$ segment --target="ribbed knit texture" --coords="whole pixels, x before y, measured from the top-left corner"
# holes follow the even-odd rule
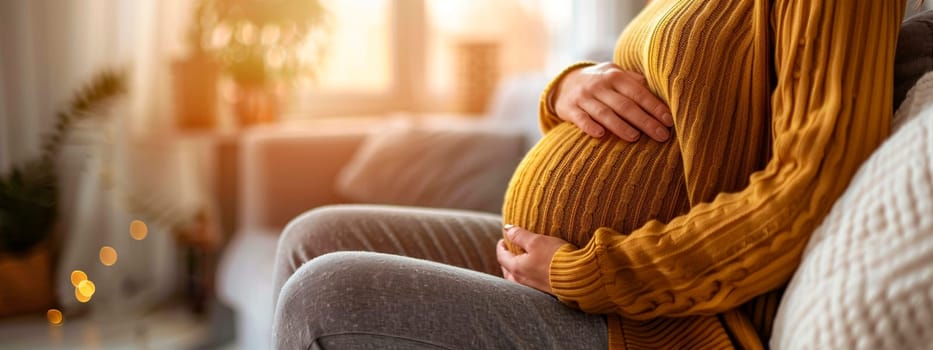
[[[561,248],[550,263],[551,289],[564,302],[588,312],[610,314],[610,348],[759,348],[767,335],[780,295],[777,290],[792,276],[810,234],[845,188],[857,168],[889,133],[894,47],[904,6],[904,1],[804,0],[655,0],[634,20],[619,39],[614,61],[624,68],[645,74],[651,89],[669,105],[675,118],[674,139],[661,144],[644,137],[631,144],[614,137],[591,138],[573,125],[562,121],[549,110],[547,96],[562,74],[544,92],[541,103],[541,121],[545,136],[525,158],[512,178],[504,207],[504,221],[538,233],[561,237],[572,243]]]

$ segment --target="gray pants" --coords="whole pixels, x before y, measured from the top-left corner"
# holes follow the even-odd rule
[[[459,211],[372,206],[335,206],[313,210],[291,221],[279,241],[276,266],[276,305],[273,340],[277,349],[605,349],[609,346],[604,316],[587,314],[566,306],[548,294],[500,278],[501,271],[495,256],[495,243],[502,235],[500,218],[492,215]]]

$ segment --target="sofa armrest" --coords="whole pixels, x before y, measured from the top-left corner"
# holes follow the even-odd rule
[[[312,121],[299,124],[288,124],[254,129],[247,132],[241,141],[239,166],[240,184],[238,205],[239,219],[237,226],[241,229],[275,229],[284,227],[287,222],[302,212],[318,206],[346,202],[336,191],[335,183],[338,174],[350,159],[373,126],[374,121],[369,119],[361,120],[351,119],[338,121]]]

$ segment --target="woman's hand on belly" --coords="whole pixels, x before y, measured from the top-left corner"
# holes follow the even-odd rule
[[[669,107],[649,90],[645,78],[637,73],[624,70],[613,63],[607,62],[570,72],[562,80],[552,94],[553,111],[560,119],[573,123],[589,135],[595,137],[602,137],[607,129],[622,139],[631,142],[636,141],[642,131],[658,142],[666,141],[670,136],[669,127],[673,126],[673,120]]]
[[[552,294],[549,278],[549,267],[552,258],[561,247],[570,243],[559,238],[537,234],[515,226],[507,225],[503,228],[511,243],[522,249],[525,253],[516,255],[511,252],[506,245],[505,240],[500,240],[497,245],[497,258],[502,268],[503,275],[506,279]]]

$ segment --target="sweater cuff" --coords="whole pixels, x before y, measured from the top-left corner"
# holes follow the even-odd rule
[[[555,90],[566,75],[577,69],[594,65],[598,63],[591,61],[582,61],[572,64],[563,70],[553,79],[547,85],[542,93],[540,100],[539,116],[540,126],[543,133],[547,132],[554,127],[563,121],[556,115],[553,106],[553,90]]]
[[[576,307],[586,312],[595,313],[608,313],[616,311],[616,306],[612,302],[605,286],[604,277],[599,261],[604,252],[602,247],[592,241],[582,249],[576,249],[573,245],[568,243],[558,249],[551,261],[549,269],[549,280],[552,293],[560,300],[566,304]]]

